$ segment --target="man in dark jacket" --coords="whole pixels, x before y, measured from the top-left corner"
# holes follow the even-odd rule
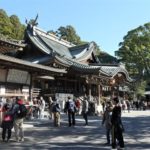
[[[124,147],[123,132],[124,128],[123,130],[123,127],[121,119],[121,108],[119,104],[119,100],[117,97],[113,99],[114,107],[112,111],[112,116],[111,120],[112,128],[112,148],[116,148],[117,144],[116,146],[116,140],[118,140],[118,143],[120,147],[120,149],[123,149]]]

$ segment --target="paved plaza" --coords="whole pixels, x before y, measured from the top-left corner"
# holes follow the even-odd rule
[[[105,146],[104,144],[106,141],[105,132],[105,128],[101,124],[101,117],[95,116],[89,116],[89,126],[84,126],[84,121],[80,115],[76,117],[76,127],[68,127],[67,118],[66,114],[62,114],[61,122],[61,127],[54,127],[52,120],[45,119],[41,120],[26,121],[24,126],[25,128],[25,141],[20,143],[14,142],[14,133],[13,131],[12,140],[8,143],[4,143],[0,140],[0,149],[13,150],[13,149],[17,150],[27,150],[29,149],[34,150],[38,149],[45,150],[49,149],[52,150],[109,150],[112,148],[109,146]],[[122,119],[125,127],[125,131],[124,135],[126,150],[150,150],[150,111],[148,110],[146,111],[132,111],[129,113],[127,112],[123,113],[123,117]],[[1,134],[1,129],[0,132]]]

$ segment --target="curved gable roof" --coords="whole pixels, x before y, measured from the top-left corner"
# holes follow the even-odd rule
[[[90,57],[94,47],[94,45],[93,43],[80,45],[78,46],[74,45],[69,42],[59,38],[56,36],[48,33],[40,29],[35,26],[31,27],[33,26],[28,25],[27,29],[26,31],[29,38],[34,45],[41,51],[46,54],[51,54],[53,52],[57,53],[58,55],[66,57],[66,58],[75,59],[78,61],[81,61],[89,58]]]
[[[89,74],[96,75],[101,76],[99,75],[106,76],[106,78],[113,78],[119,73],[120,73],[124,74],[126,79],[128,82],[132,82],[132,80],[129,76],[126,70],[119,66],[95,66],[82,64],[81,61],[88,59],[91,55],[94,49],[95,48],[94,43],[86,44],[78,46],[73,45],[68,42],[64,40],[60,40],[59,38],[55,36],[50,34],[50,35],[38,28],[34,26],[32,28],[26,28],[28,29],[27,31],[28,35],[31,40],[40,50],[49,55],[53,53],[57,54],[54,56],[53,54],[53,57],[55,57],[56,62],[68,68],[68,70],[70,70],[76,72],[76,71],[81,73],[82,74]]]

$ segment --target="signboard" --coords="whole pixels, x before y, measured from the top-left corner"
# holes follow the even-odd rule
[[[7,77],[7,82],[17,83],[28,84],[29,84],[28,81],[29,83],[28,79],[29,81],[29,76],[28,72],[15,69],[9,69]]]

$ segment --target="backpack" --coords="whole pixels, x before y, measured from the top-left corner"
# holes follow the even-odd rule
[[[52,112],[60,112],[60,108],[58,103],[57,103],[53,105]]]
[[[75,103],[73,101],[69,101],[68,104],[68,108],[69,112],[75,112]]]
[[[3,121],[7,122],[11,122],[13,119],[11,115],[4,115]]]
[[[19,105],[19,107],[17,111],[17,115],[16,113],[17,117],[18,118],[22,118],[26,117],[27,113],[27,109],[25,105],[24,104],[20,104],[22,105]]]

